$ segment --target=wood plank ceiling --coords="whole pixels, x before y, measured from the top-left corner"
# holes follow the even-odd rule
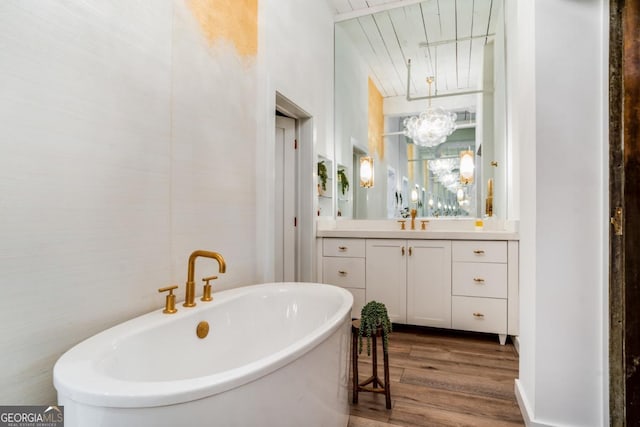
[[[481,68],[483,47],[495,35],[496,17],[499,0],[428,0],[420,2],[408,0],[330,0],[336,12],[336,22],[345,28],[362,55],[362,59],[369,65],[371,77],[384,97],[407,96],[407,61],[411,58],[411,77],[410,86],[411,96],[424,96],[428,94],[427,76],[436,78],[432,86],[432,95],[461,91],[481,89]]]

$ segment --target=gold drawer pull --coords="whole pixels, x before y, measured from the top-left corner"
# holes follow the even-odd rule
[[[482,278],[478,277],[474,277],[473,280],[475,282],[479,284],[482,284],[486,281]]]
[[[338,271],[338,272],[340,276],[347,276],[347,271],[341,270]]]
[[[340,252],[344,252],[347,251],[347,247],[345,246],[339,246],[338,248]]]
[[[478,312],[474,312],[473,315],[476,318],[484,318],[484,314]]]
[[[411,255],[412,257],[412,251],[413,253],[412,247],[409,247],[408,252],[410,257]]]
[[[403,245],[401,248],[401,255],[404,256],[405,254],[405,248]]]
[[[476,249],[478,250],[474,250],[473,253],[477,255],[481,255],[485,254],[485,251],[483,250]]]

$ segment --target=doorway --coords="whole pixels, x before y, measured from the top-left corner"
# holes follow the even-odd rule
[[[298,192],[297,185],[297,143],[295,135],[296,125],[295,120],[276,112],[275,125],[275,221],[274,234],[275,282],[289,282],[296,281],[298,276],[296,271],[297,261],[297,196]]]

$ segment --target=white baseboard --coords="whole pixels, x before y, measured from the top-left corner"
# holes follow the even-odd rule
[[[520,353],[519,350],[519,336],[511,336],[512,342],[513,340],[514,347],[519,356]]]
[[[515,381],[515,393],[518,404],[526,426],[529,427],[555,427],[553,425],[538,422],[533,419],[533,416],[529,402],[522,388],[521,383],[517,378]]]

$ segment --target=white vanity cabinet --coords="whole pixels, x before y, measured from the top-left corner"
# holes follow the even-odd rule
[[[365,239],[323,239],[322,250],[322,280],[324,283],[331,284],[345,288],[353,294],[354,302],[352,308],[352,318],[359,318],[361,310],[365,303]]]
[[[405,240],[383,239],[366,239],[366,301],[377,301],[385,304],[390,320],[396,323],[406,323],[407,319],[406,312],[406,299],[407,289],[406,285],[407,271],[407,245]]]
[[[446,328],[451,328],[451,241],[426,240],[366,239],[366,301],[374,300],[385,304],[390,318],[392,322]]]
[[[501,344],[505,343],[507,335],[518,335],[518,262],[518,240],[492,240],[448,238],[438,239],[404,239],[380,237],[381,232],[374,236],[345,238],[327,237],[322,238],[321,272],[323,282],[341,286],[349,290],[354,296],[353,317],[359,317],[362,306],[367,302],[374,300],[385,303],[390,319],[396,323],[474,331],[498,334]]]
[[[452,327],[456,329],[494,333],[498,334],[501,344],[505,343],[507,332],[508,270],[507,241],[453,241],[452,246]]]
[[[452,327],[451,320],[451,241],[433,240],[408,240],[407,263],[407,323],[415,325],[448,328]]]

